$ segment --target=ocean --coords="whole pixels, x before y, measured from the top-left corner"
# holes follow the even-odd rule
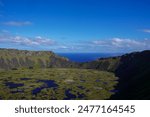
[[[120,53],[56,53],[57,55],[65,57],[72,61],[77,62],[86,62],[95,60],[99,58],[103,58],[116,56],[123,55]]]

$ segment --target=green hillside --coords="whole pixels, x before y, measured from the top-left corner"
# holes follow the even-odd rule
[[[80,66],[83,68],[89,68],[106,71],[110,71],[114,73],[119,78],[119,82],[116,88],[116,90],[119,90],[116,94],[111,97],[110,99],[150,99],[150,58],[150,50],[146,50],[148,51],[138,52],[136,52],[117,57],[103,58],[95,61],[83,63]]]
[[[89,62],[79,63],[72,62],[66,58],[57,55],[50,51],[31,51],[11,49],[0,49],[0,99],[150,99],[150,50],[145,51],[141,52],[135,52],[127,54],[120,56],[105,58],[101,58],[97,60]],[[52,85],[53,87],[48,87]]]
[[[73,63],[71,62],[66,58],[58,56],[52,52],[50,51],[28,51],[24,50],[8,49],[0,49],[0,69],[8,69],[23,68],[39,68],[43,68],[60,67],[69,67],[73,66]]]

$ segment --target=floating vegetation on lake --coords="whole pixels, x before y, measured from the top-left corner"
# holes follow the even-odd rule
[[[16,83],[10,82],[6,82],[5,85],[9,87],[11,90],[11,88],[15,88],[20,87],[24,85],[23,83]]]
[[[35,94],[40,93],[41,90],[45,88],[52,88],[54,89],[59,86],[54,82],[56,81],[52,80],[38,80],[38,82],[44,82],[44,83],[41,87],[35,88],[32,92],[33,95],[37,95]]]
[[[64,100],[84,99],[88,100],[89,99],[107,99],[113,94],[116,92],[114,88],[115,87],[117,83],[116,78],[113,73],[88,69],[83,69],[59,68],[37,69],[25,69],[21,68],[16,70],[0,71],[0,98],[3,99],[38,99],[42,100],[46,99],[51,100],[59,100],[66,99]]]
[[[30,78],[20,78],[20,80],[30,80]]]

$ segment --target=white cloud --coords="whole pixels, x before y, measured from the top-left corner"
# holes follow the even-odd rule
[[[41,45],[39,43],[34,40],[32,40],[28,38],[19,36],[16,36],[12,38],[11,42],[14,43],[19,44],[26,45],[30,46],[28,45]]]
[[[146,33],[150,33],[150,29],[143,29],[142,31]]]
[[[48,38],[42,38],[44,37],[36,38],[38,37],[32,38],[20,36],[15,36],[7,33],[3,33],[1,34],[0,35],[0,43],[6,43],[7,44],[8,43],[13,44],[17,44],[27,46],[46,46],[44,45],[49,46],[53,45],[56,43],[54,41]]]
[[[7,21],[9,22],[5,22],[2,24],[9,26],[23,26],[32,25],[32,22],[28,21]]]
[[[95,47],[95,48],[99,46],[99,49],[103,48],[101,47],[108,49],[108,47],[111,51],[111,49],[114,50],[114,49],[119,50],[126,50],[124,51],[129,50],[134,51],[139,50],[143,50],[150,49],[150,39],[137,40],[133,39],[116,38],[115,38],[110,39],[105,40],[101,41],[101,40],[92,41],[92,43]]]
[[[64,52],[64,51],[67,52],[126,52],[137,51],[146,50],[150,50],[150,39],[143,39],[139,40],[122,38],[116,38],[99,40],[95,40],[88,42],[61,42],[63,41],[59,42],[58,40],[57,44],[54,40],[48,38],[44,38],[40,36],[32,37],[25,37],[17,35],[12,35],[9,31],[5,30],[2,30],[0,33],[0,43],[1,47],[11,47],[24,49],[29,48],[32,50],[48,50]]]
[[[61,46],[58,47],[61,49],[68,49],[69,47],[61,45]]]
[[[138,40],[124,39],[118,38],[115,38],[111,39],[112,46],[113,45],[117,47],[130,47],[137,46],[141,46],[145,45],[145,42],[137,41]]]
[[[41,36],[37,36],[34,38],[41,39],[43,38]]]
[[[38,44],[49,45],[53,45],[55,42],[53,40],[46,38],[42,38],[41,36],[37,36],[36,38],[35,36],[35,40]]]

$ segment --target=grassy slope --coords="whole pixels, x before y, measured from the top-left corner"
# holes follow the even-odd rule
[[[118,67],[120,63],[120,58],[122,57],[114,57],[110,58],[102,58],[94,61],[83,63],[80,64],[80,67],[83,68],[95,69],[103,71],[115,72]]]
[[[108,71],[114,72],[117,77],[119,77],[119,82],[117,87],[116,88],[120,90],[118,94],[117,92],[113,97],[112,95],[111,99],[150,99],[150,59],[150,50],[146,50],[148,51],[138,52],[133,53],[122,55],[124,56],[109,58],[103,59],[99,59],[99,60],[81,64],[81,67],[86,68],[91,68],[99,70]]]
[[[54,67],[69,67],[73,65],[74,64],[67,59],[68,58],[60,57],[58,56],[53,53],[54,52],[48,51],[27,51],[23,50],[7,49],[0,49],[0,69],[9,69],[23,67],[27,67],[25,68],[32,67],[40,68],[43,67],[41,68]]]

